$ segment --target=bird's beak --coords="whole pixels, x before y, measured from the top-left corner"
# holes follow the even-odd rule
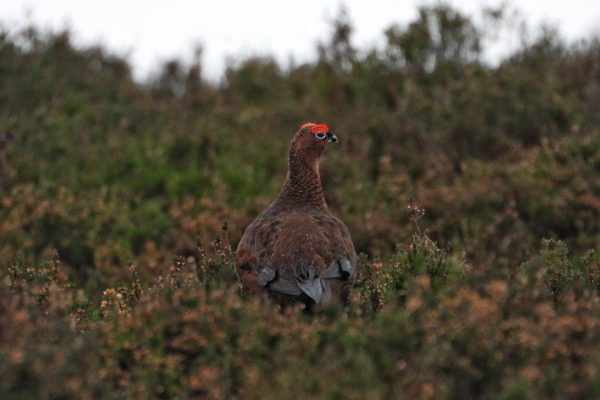
[[[338,143],[338,138],[333,133],[329,132],[327,134],[327,143]]]

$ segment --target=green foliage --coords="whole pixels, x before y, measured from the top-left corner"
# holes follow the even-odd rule
[[[410,245],[385,263],[361,260],[361,285],[347,306],[322,306],[311,317],[294,308],[279,310],[265,299],[240,296],[234,283],[231,250],[219,239],[206,251],[199,247],[197,261],[179,259],[151,281],[141,282],[135,265],[129,265],[127,282],[116,288],[104,288],[100,299],[91,301],[65,277],[65,266],[56,260],[35,268],[18,261],[2,274],[0,282],[0,321],[5,328],[0,337],[0,371],[4,378],[0,385],[2,398],[55,397],[111,398],[118,397],[282,397],[370,397],[503,398],[516,396],[539,397],[597,397],[595,378],[598,367],[599,323],[597,317],[600,301],[597,290],[582,290],[575,285],[560,286],[561,302],[555,302],[555,286],[547,286],[548,277],[570,264],[563,242],[545,241],[541,255],[533,257],[530,267],[499,276],[487,271],[463,273],[469,268],[459,255],[442,253],[424,234],[417,234]],[[375,287],[384,301],[372,306]],[[587,270],[599,260],[591,253],[587,258]],[[539,272],[530,272],[540,258]],[[440,265],[448,268],[440,276]]]
[[[545,239],[543,242],[542,259],[547,269],[544,275],[544,280],[556,299],[564,289],[572,285],[575,278],[575,272],[572,265],[567,257],[568,253],[568,249],[565,243],[561,241],[555,241],[551,239]]]
[[[600,213],[599,39],[567,46],[556,31],[542,30],[496,67],[481,62],[481,53],[505,17],[500,9],[489,14],[495,23],[483,26],[444,4],[420,8],[417,18],[406,26],[394,25],[385,31],[384,47],[361,51],[353,44],[353,25],[344,11],[332,24],[331,37],[318,44],[318,60],[285,68],[269,57],[232,61],[219,86],[203,79],[199,48],[191,65],[172,59],[146,84],[134,82],[127,61],[98,47],[76,48],[67,32],[42,32],[32,27],[16,34],[0,29],[0,129],[14,137],[0,152],[0,211],[0,398],[270,398],[275,396],[333,398],[595,398],[600,395],[599,367]],[[249,222],[277,193],[285,176],[287,146],[294,129],[307,120],[328,122],[341,141],[323,156],[321,172],[329,208],[348,225],[361,256],[358,282],[348,307],[323,307],[310,317],[295,309],[279,310],[258,298],[246,298],[237,292],[232,250]]]

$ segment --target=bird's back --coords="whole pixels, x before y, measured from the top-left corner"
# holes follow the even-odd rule
[[[280,294],[287,295],[292,303],[311,299],[318,303],[338,299],[345,300],[355,277],[355,267],[357,259],[350,235],[345,225],[326,209],[298,209],[275,212],[267,210],[256,219],[247,229],[239,245],[236,257],[236,268],[243,287],[249,290],[265,290],[276,297]]]

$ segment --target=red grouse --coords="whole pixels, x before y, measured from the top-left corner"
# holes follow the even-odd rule
[[[243,290],[254,293],[264,293],[281,306],[303,302],[308,308],[315,304],[346,300],[356,277],[357,256],[348,229],[342,221],[331,214],[325,200],[319,173],[319,159],[328,143],[338,143],[337,137],[323,124],[305,123],[294,136],[290,144],[287,178],[278,196],[247,228],[238,246],[235,261],[236,271]]]

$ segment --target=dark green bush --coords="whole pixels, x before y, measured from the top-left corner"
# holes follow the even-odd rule
[[[480,59],[496,24],[483,26],[445,5],[422,7],[413,23],[387,28],[383,48],[359,50],[354,44],[352,23],[344,13],[332,23],[331,36],[317,45],[318,60],[284,67],[269,57],[233,61],[219,86],[204,79],[198,57],[191,65],[172,59],[146,84],[133,81],[128,63],[99,47],[75,48],[68,32],[43,32],[33,28],[12,34],[0,27],[0,128],[15,138],[0,150],[0,174],[9,178],[0,193],[0,398],[272,398],[597,398],[599,393],[600,195],[599,43],[597,37],[571,46],[555,30],[542,30],[495,67]],[[243,297],[236,289],[232,252],[246,225],[274,198],[284,179],[289,139],[301,122],[325,121],[341,140],[325,153],[320,171],[330,209],[347,223],[360,256],[360,276],[348,307],[323,307],[310,316],[297,309],[278,310],[260,299]],[[503,13],[496,9],[491,18],[501,25]]]
[[[0,352],[2,379],[0,393],[3,398],[54,397],[103,398],[126,397],[292,397],[417,397],[436,398],[575,397],[588,398],[597,396],[599,297],[593,279],[578,285],[564,243],[547,240],[540,255],[532,258],[525,267],[497,274],[473,270],[454,254],[446,254],[422,233],[388,262],[361,261],[361,281],[348,307],[324,306],[308,317],[298,309],[279,310],[263,298],[241,297],[234,282],[231,252],[219,239],[208,249],[198,249],[198,265],[179,258],[152,282],[142,283],[134,265],[127,268],[128,281],[120,287],[103,289],[100,300],[90,300],[65,277],[65,268],[58,260],[36,267],[18,261],[3,273],[0,288],[2,333]],[[591,252],[582,263],[582,271],[597,269],[599,259]]]

